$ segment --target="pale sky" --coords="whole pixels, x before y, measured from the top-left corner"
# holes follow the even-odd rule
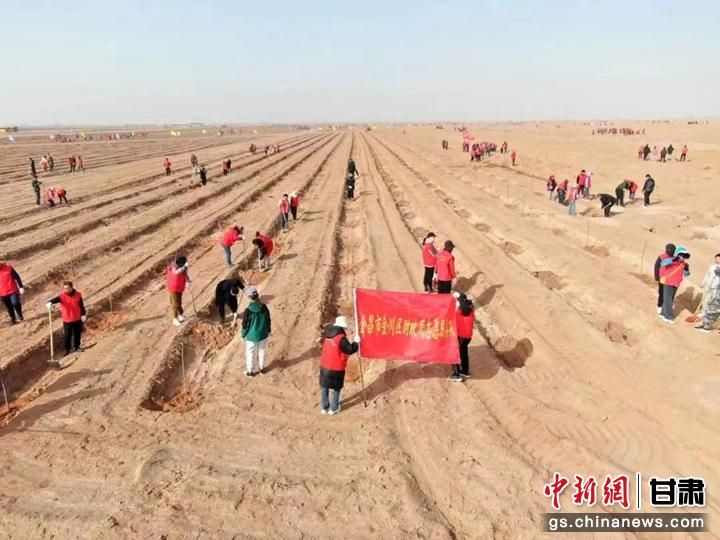
[[[3,2],[0,96],[0,125],[204,122],[255,123],[415,121],[456,120],[460,121],[710,117],[720,117],[720,0],[585,0],[367,1],[354,2],[332,1],[132,0],[31,0]]]

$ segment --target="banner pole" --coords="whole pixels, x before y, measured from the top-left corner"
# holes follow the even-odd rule
[[[367,407],[366,389],[365,389],[363,372],[361,358],[360,343],[357,354],[357,357],[359,368],[361,383],[364,406]],[[352,289],[353,302],[354,314],[355,330],[355,334],[356,338],[360,335],[358,327],[358,316],[356,296],[356,288]]]

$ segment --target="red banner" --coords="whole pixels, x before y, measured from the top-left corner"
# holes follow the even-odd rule
[[[362,357],[368,359],[405,360],[418,362],[459,363],[459,351],[457,339],[455,316],[455,299],[450,295],[408,293],[361,289],[355,289],[355,311],[356,333],[361,336],[360,351]]]

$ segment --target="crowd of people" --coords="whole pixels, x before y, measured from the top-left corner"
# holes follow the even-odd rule
[[[647,143],[638,147],[637,158],[647,161],[650,159],[657,161],[664,162],[668,159],[671,159],[675,149],[672,144],[662,147],[659,151],[656,145],[651,149]],[[679,161],[685,162],[687,157],[688,151],[687,145],[683,145],[682,149],[681,149]]]
[[[613,128],[597,128],[592,131],[592,135],[607,135],[605,134],[614,135],[628,135],[645,134],[645,129],[621,128],[611,127]]]
[[[76,156],[72,155],[67,158],[68,168],[68,172],[72,173],[79,172],[85,172],[84,162],[81,156]],[[39,161],[39,165],[42,172],[43,173],[55,172],[55,161],[51,154],[44,154]],[[30,174],[33,179],[38,179],[38,174],[37,165],[35,160],[32,156],[28,156],[28,163]]]

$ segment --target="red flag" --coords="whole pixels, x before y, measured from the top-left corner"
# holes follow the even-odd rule
[[[361,335],[360,352],[362,357],[368,359],[403,360],[452,364],[459,363],[459,353],[455,317],[455,299],[450,295],[408,293],[361,289],[355,289],[356,335]]]

